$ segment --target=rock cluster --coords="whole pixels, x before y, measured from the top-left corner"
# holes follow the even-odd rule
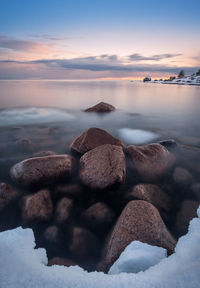
[[[114,137],[104,130],[97,128],[90,128],[74,140],[71,144],[72,155],[68,154],[57,155],[51,151],[45,151],[39,152],[32,157],[16,164],[12,167],[10,173],[12,186],[5,183],[0,184],[0,230],[19,225],[32,228],[35,234],[37,246],[46,248],[50,266],[55,264],[68,266],[79,265],[90,271],[95,269],[106,272],[128,244],[135,240],[145,242],[149,244],[166,248],[169,254],[173,252],[176,242],[172,233],[181,235],[186,233],[189,220],[194,216],[199,202],[199,185],[195,183],[188,172],[177,166],[175,156],[167,148],[160,144],[151,144],[143,146],[126,146],[121,140]],[[176,195],[176,189],[186,189],[191,186],[188,190],[196,200],[184,201],[181,206],[181,198]],[[110,106],[100,103],[87,111],[106,112],[114,109]],[[12,212],[13,207],[17,207],[16,221],[9,225],[5,224]],[[173,184],[175,188],[169,188],[169,183]]]

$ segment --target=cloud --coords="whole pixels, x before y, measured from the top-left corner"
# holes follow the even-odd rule
[[[7,49],[15,51],[22,51],[34,53],[41,53],[46,51],[47,52],[48,50],[48,46],[47,48],[44,44],[32,41],[18,39],[16,38],[0,35],[0,48]]]
[[[128,56],[130,60],[138,62],[136,61],[159,61],[165,59],[171,58],[179,56],[183,55],[179,53],[180,54],[168,54],[170,53],[163,54],[159,54],[153,55],[149,57],[143,56],[141,54],[135,53],[133,54]]]
[[[53,34],[32,34],[34,35],[29,35],[30,37],[35,38],[46,40],[55,41],[61,41],[70,39],[73,37],[59,37]]]

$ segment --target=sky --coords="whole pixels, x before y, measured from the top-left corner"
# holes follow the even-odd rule
[[[170,0],[166,1],[148,0],[58,0],[0,0],[0,79],[136,79],[150,76],[154,78],[161,77],[165,78],[176,74],[182,69],[188,74],[195,72],[200,68],[200,0]]]

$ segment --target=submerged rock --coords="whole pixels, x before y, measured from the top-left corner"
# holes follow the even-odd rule
[[[11,177],[17,184],[28,187],[41,184],[42,186],[56,182],[58,180],[67,179],[71,176],[74,166],[74,160],[72,155],[62,155],[53,155],[44,157],[40,157],[30,158],[16,164],[11,168],[10,173]]]
[[[118,145],[123,147],[124,149],[125,147],[125,146],[123,142],[121,140],[114,137],[106,131],[102,129],[96,128],[90,128],[87,130],[75,139],[70,146],[70,148],[74,151],[79,152],[77,153],[83,154],[99,146],[106,144]]]
[[[56,224],[61,225],[62,225],[67,222],[68,219],[70,218],[73,207],[73,201],[70,199],[66,197],[63,197],[57,204],[55,210],[55,217],[54,217]]]
[[[113,222],[115,218],[115,214],[112,209],[108,207],[105,203],[99,202],[94,204],[81,213],[81,218],[80,216],[81,221],[86,227],[94,232],[99,233],[106,232]]]
[[[57,226],[53,225],[48,227],[47,227],[44,232],[43,236],[46,242],[47,241],[48,243],[55,244],[59,244],[61,241],[61,232],[59,228]]]
[[[175,158],[166,148],[159,144],[148,144],[150,145],[138,146],[133,146],[135,145],[128,146],[127,151],[130,156],[133,166],[136,170],[139,175],[141,180],[146,182],[149,181],[149,182],[158,180],[160,177],[164,176],[167,171],[171,168],[175,162]]]
[[[51,259],[48,262],[48,266],[59,265],[68,267],[78,265],[72,260],[67,258],[55,257]]]
[[[197,210],[200,204],[200,201],[186,200],[184,200],[181,205],[179,212],[177,214],[175,228],[176,231],[179,236],[187,233],[190,220],[191,220],[196,217],[197,217]]]
[[[200,199],[200,183],[197,183],[193,184],[190,188],[190,192],[191,190],[192,194],[196,196],[199,201]]]
[[[120,255],[129,244],[133,241],[137,240],[151,245],[156,246],[162,247],[167,249],[168,253],[172,253],[174,249],[176,242],[175,240],[167,229],[157,209],[151,204],[145,201],[140,200],[136,200],[128,203],[122,212],[105,246],[103,254],[102,259],[98,266],[98,270],[101,271],[107,272],[113,263],[118,259]]]
[[[34,222],[46,221],[50,220],[53,212],[53,206],[50,194],[51,193],[47,190],[40,190],[39,192],[23,197],[22,202],[22,221],[24,225]]]
[[[173,173],[173,179],[175,183],[175,184],[181,187],[186,188],[193,182],[193,178],[191,173],[186,169],[182,167],[176,167]]]
[[[110,112],[116,110],[116,108],[110,104],[103,102],[101,102],[91,107],[84,110],[86,112],[97,112],[101,113]]]
[[[77,183],[68,183],[66,184],[60,185],[56,187],[55,192],[54,190],[55,195],[58,195],[69,196],[73,198],[79,197],[82,192],[82,190],[83,190],[81,185]]]
[[[94,189],[94,188],[103,189],[115,184],[120,184],[124,181],[126,172],[126,167],[125,158],[122,147],[114,145],[105,144],[87,152],[81,157],[80,162],[80,178],[83,184],[87,185]]]
[[[8,184],[6,183],[0,183],[0,212],[5,208],[11,203],[17,199],[19,195],[19,193],[13,188]]]

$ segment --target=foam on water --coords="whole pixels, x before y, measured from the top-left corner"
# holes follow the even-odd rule
[[[148,143],[159,138],[159,135],[150,131],[148,131],[140,129],[122,128],[117,130],[120,138],[127,144],[139,145]]]
[[[21,108],[11,109],[1,110],[0,113],[0,126],[20,125],[45,123],[54,122],[71,121],[75,119],[74,115],[63,110],[54,108],[43,108],[31,107],[29,108]]]

